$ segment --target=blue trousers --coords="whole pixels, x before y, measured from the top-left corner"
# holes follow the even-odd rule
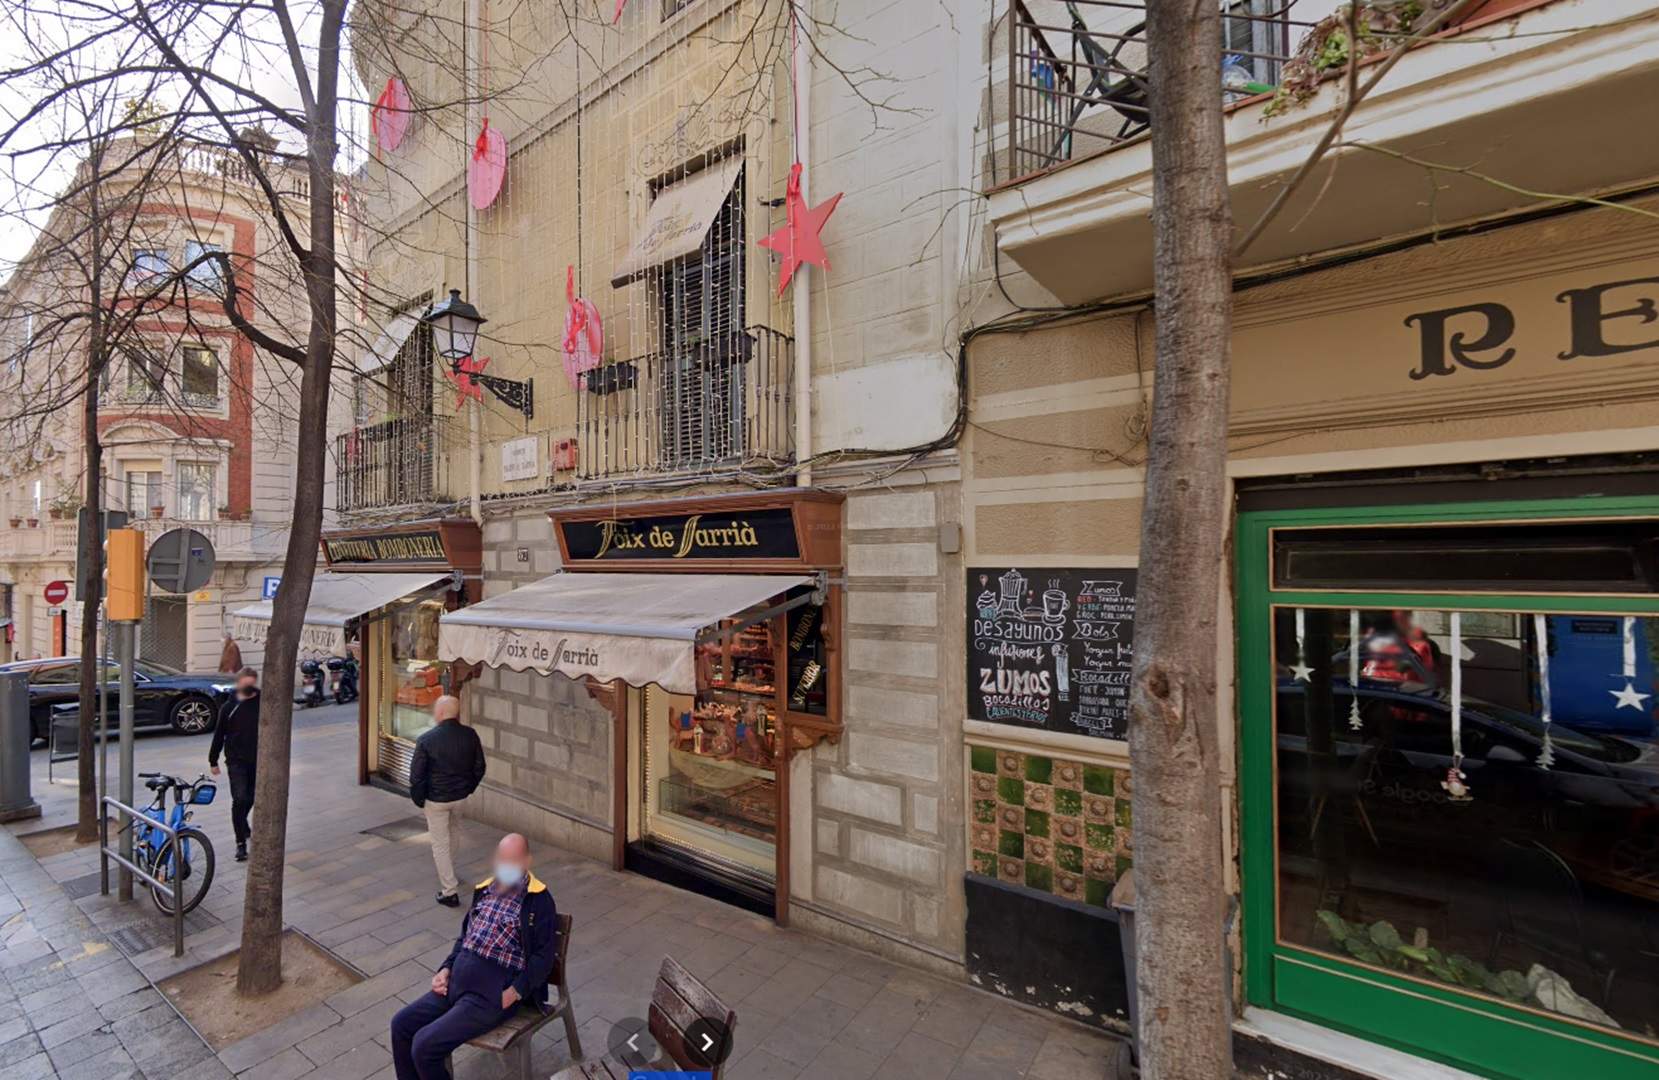
[[[393,1060],[398,1080],[451,1080],[446,1061],[452,1052],[470,1039],[496,1027],[513,1010],[501,1008],[501,994],[513,980],[513,972],[493,962],[462,949],[450,974],[447,998],[431,992],[402,1008],[393,1018],[391,1028]]]

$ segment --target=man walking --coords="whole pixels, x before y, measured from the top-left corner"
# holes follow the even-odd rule
[[[219,760],[222,751],[228,768],[232,805],[231,816],[236,845],[235,860],[246,862],[249,833],[248,817],[254,802],[260,705],[257,672],[250,667],[242,667],[236,674],[236,686],[232,696],[221,708],[210,746],[208,758],[211,772],[214,776],[220,775]]]
[[[440,888],[437,903],[454,908],[460,905],[453,856],[460,843],[461,804],[484,779],[485,765],[482,744],[476,732],[459,721],[460,703],[459,698],[444,694],[433,703],[434,726],[418,738],[411,764],[411,796],[415,805],[425,811]]]
[[[558,921],[553,895],[529,870],[530,856],[527,840],[519,834],[508,834],[497,845],[493,876],[479,884],[452,951],[433,977],[429,993],[402,1008],[391,1021],[392,1052],[397,1080],[450,1080],[446,1059],[467,1040],[495,1028],[523,1001],[538,1009],[546,1006],[548,980],[554,960]]]

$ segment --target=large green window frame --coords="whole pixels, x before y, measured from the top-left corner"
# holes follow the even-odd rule
[[[1272,529],[1289,527],[1469,523],[1659,517],[1659,498],[1589,497],[1576,499],[1246,512],[1239,514],[1236,546],[1242,881],[1245,993],[1251,1004],[1298,1016],[1488,1076],[1516,1080],[1580,1077],[1602,1080],[1652,1080],[1659,1075],[1659,1046],[1350,963],[1336,957],[1278,942],[1276,928],[1276,823],[1273,635],[1272,612],[1275,605],[1385,609],[1440,608],[1659,615],[1659,598],[1587,594],[1524,595],[1274,590],[1269,577]]]

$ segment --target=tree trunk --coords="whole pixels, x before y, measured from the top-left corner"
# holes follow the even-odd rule
[[[89,340],[83,406],[85,462],[85,503],[93,527],[77,538],[79,560],[85,565],[88,588],[82,602],[77,748],[78,807],[76,841],[87,844],[99,839],[102,812],[96,780],[94,732],[101,702],[100,678],[103,668],[97,637],[103,580],[103,544],[101,440],[98,430],[99,383],[106,361],[105,327],[102,299],[103,235],[98,181],[102,174],[103,154],[96,147],[90,157],[93,180],[88,189],[91,260]]]
[[[1231,973],[1224,968],[1224,887],[1216,705],[1218,610],[1222,573],[1229,378],[1231,212],[1227,190],[1219,66],[1222,49],[1219,6],[1190,0],[1155,0],[1147,5],[1153,171],[1156,368],[1141,541],[1130,731],[1141,1075],[1149,1080],[1215,1080],[1231,1076]]]
[[[256,785],[237,982],[239,995],[272,993],[281,983],[282,899],[291,753],[293,695],[298,644],[319,554],[327,447],[327,422],[336,336],[335,159],[337,147],[335,120],[344,0],[325,0],[320,23],[315,102],[308,107],[309,249],[302,263],[310,317],[305,361],[301,375],[297,459],[293,521],[267,640],[263,669]]]

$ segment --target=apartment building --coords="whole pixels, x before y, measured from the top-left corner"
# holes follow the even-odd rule
[[[224,252],[240,281],[250,317],[265,328],[290,328],[298,292],[262,193],[239,156],[214,147],[155,147],[133,138],[104,146],[97,184],[84,164],[7,283],[2,308],[8,338],[6,444],[0,451],[0,567],[9,599],[7,645],[11,658],[79,654],[80,598],[55,606],[44,598],[48,582],[75,580],[77,516],[86,496],[85,391],[90,351],[89,312],[100,308],[111,358],[96,386],[106,508],[123,512],[149,543],[173,529],[192,529],[211,543],[217,564],[211,582],[191,594],[151,593],[138,654],[159,663],[192,670],[215,670],[232,623],[228,612],[259,598],[278,577],[292,513],[296,375],[233,330],[223,310],[223,269],[211,256]],[[292,220],[304,222],[305,172],[275,165]],[[257,664],[263,650],[248,641],[243,659]],[[93,204],[103,225],[92,230]]]

